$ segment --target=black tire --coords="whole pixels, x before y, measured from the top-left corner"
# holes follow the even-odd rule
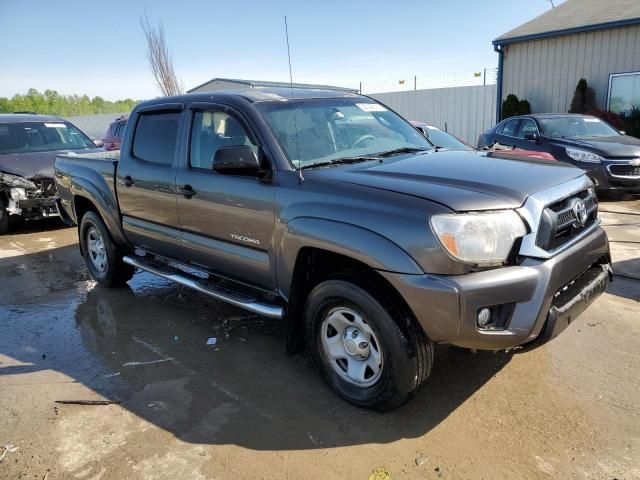
[[[79,229],[79,238],[87,267],[92,278],[102,285],[108,287],[119,287],[125,285],[127,281],[131,279],[135,269],[122,261],[123,253],[114,243],[103,221],[96,213],[89,211],[84,214],[81,221]],[[97,230],[101,237],[106,257],[104,264],[104,270],[101,271],[91,260],[91,254],[88,247],[88,232]]]
[[[329,280],[319,284],[312,290],[307,299],[304,312],[305,332],[305,341],[314,362],[327,382],[336,393],[353,404],[381,411],[388,411],[398,407],[407,401],[429,376],[433,362],[433,344],[412,318],[408,318],[393,307],[378,294],[373,295],[366,290],[348,281],[342,280]],[[383,354],[383,366],[378,379],[372,385],[366,386],[355,385],[345,379],[336,371],[325,353],[322,342],[322,323],[330,312],[343,307],[354,310],[362,316],[377,338]]]
[[[9,216],[1,202],[0,200],[0,235],[3,235],[9,232]]]

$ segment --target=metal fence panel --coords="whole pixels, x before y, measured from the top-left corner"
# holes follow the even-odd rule
[[[387,105],[408,119],[425,122],[452,133],[475,147],[479,134],[495,125],[496,85],[471,86],[383,93],[371,94],[372,97]]]

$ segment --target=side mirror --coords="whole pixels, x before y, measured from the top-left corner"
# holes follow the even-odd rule
[[[626,131],[625,130],[621,130],[618,132],[622,135],[626,135]]]
[[[215,171],[223,174],[236,175],[257,175],[261,173],[260,162],[254,151],[248,145],[240,145],[238,146],[231,146],[218,148],[214,155],[212,164]]]
[[[93,144],[94,142],[95,146],[100,148],[104,146],[104,141],[101,139],[93,139]]]
[[[541,142],[540,141],[540,137],[539,134],[535,133],[531,134],[526,134],[524,135],[524,139],[528,141],[533,141],[537,143]]]

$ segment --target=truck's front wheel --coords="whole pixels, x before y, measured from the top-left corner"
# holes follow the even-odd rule
[[[407,401],[429,374],[433,360],[433,349],[432,344],[421,329],[409,319],[401,318],[399,313],[386,306],[367,291],[352,283],[341,280],[330,280],[315,286],[307,300],[305,310],[305,338],[315,363],[328,383],[340,396],[357,405],[384,411],[393,409]]]
[[[92,211],[85,213],[80,223],[79,236],[86,264],[91,275],[99,284],[109,287],[123,286],[133,276],[134,268],[122,261],[122,254],[112,240],[104,223],[100,217]]]

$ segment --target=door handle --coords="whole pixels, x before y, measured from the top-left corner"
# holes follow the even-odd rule
[[[197,194],[197,192],[189,185],[184,185],[184,186],[178,189],[178,190],[185,198],[189,199]]]
[[[131,176],[128,175],[124,177],[123,182],[126,187],[131,187],[134,183],[134,182]]]

